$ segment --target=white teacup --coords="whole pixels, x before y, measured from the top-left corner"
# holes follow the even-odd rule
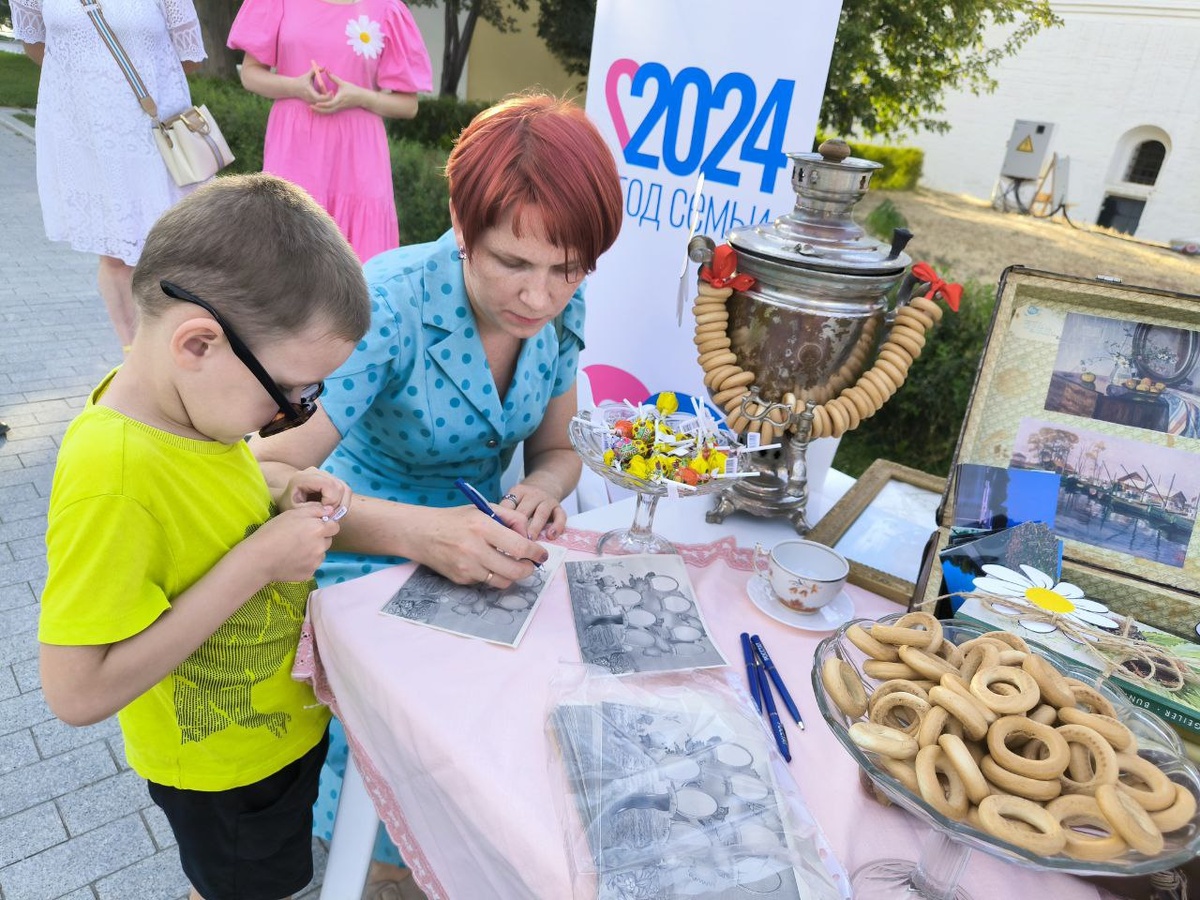
[[[768,554],[759,544],[755,549],[754,568],[767,579],[777,600],[788,609],[802,613],[813,613],[837,598],[845,583],[849,572],[849,562],[833,549],[812,541],[795,539],[781,542],[775,545]]]

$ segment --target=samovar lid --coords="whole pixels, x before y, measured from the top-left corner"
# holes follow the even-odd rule
[[[737,250],[795,266],[852,275],[872,275],[900,273],[910,265],[911,259],[899,249],[872,239],[851,218],[851,209],[868,192],[871,175],[883,166],[879,163],[850,156],[850,149],[844,140],[833,139],[822,142],[817,153],[788,153],[793,162],[792,185],[798,197],[795,209],[771,222],[734,230],[726,238]]]

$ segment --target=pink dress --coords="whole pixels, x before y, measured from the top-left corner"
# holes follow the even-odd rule
[[[362,0],[347,5],[319,0],[245,0],[231,28],[227,46],[242,50],[280,74],[293,77],[308,71],[313,60],[341,79],[365,87],[403,93],[428,91],[432,88],[430,60],[419,31],[407,7],[398,0]],[[265,138],[263,170],[301,185],[332,215],[362,261],[400,244],[389,151],[383,119],[372,112],[355,108],[328,115],[317,114],[301,99],[278,99],[272,105]]]

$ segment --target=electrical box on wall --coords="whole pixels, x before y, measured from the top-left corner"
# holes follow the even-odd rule
[[[1001,176],[1014,179],[1039,179],[1044,167],[1054,128],[1054,123],[1019,120],[1015,121],[1007,146]]]

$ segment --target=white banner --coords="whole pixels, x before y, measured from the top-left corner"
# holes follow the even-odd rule
[[[626,210],[622,232],[588,283],[587,347],[582,359],[597,400],[626,398],[636,402],[654,391],[672,389],[703,396],[702,373],[695,359],[690,312],[678,326],[676,309],[690,226],[720,242],[732,228],[771,221],[795,206],[788,152],[811,151],[840,9],[838,0],[598,0],[586,109],[613,149],[621,176]],[[686,275],[686,303],[695,294],[695,264]]]

